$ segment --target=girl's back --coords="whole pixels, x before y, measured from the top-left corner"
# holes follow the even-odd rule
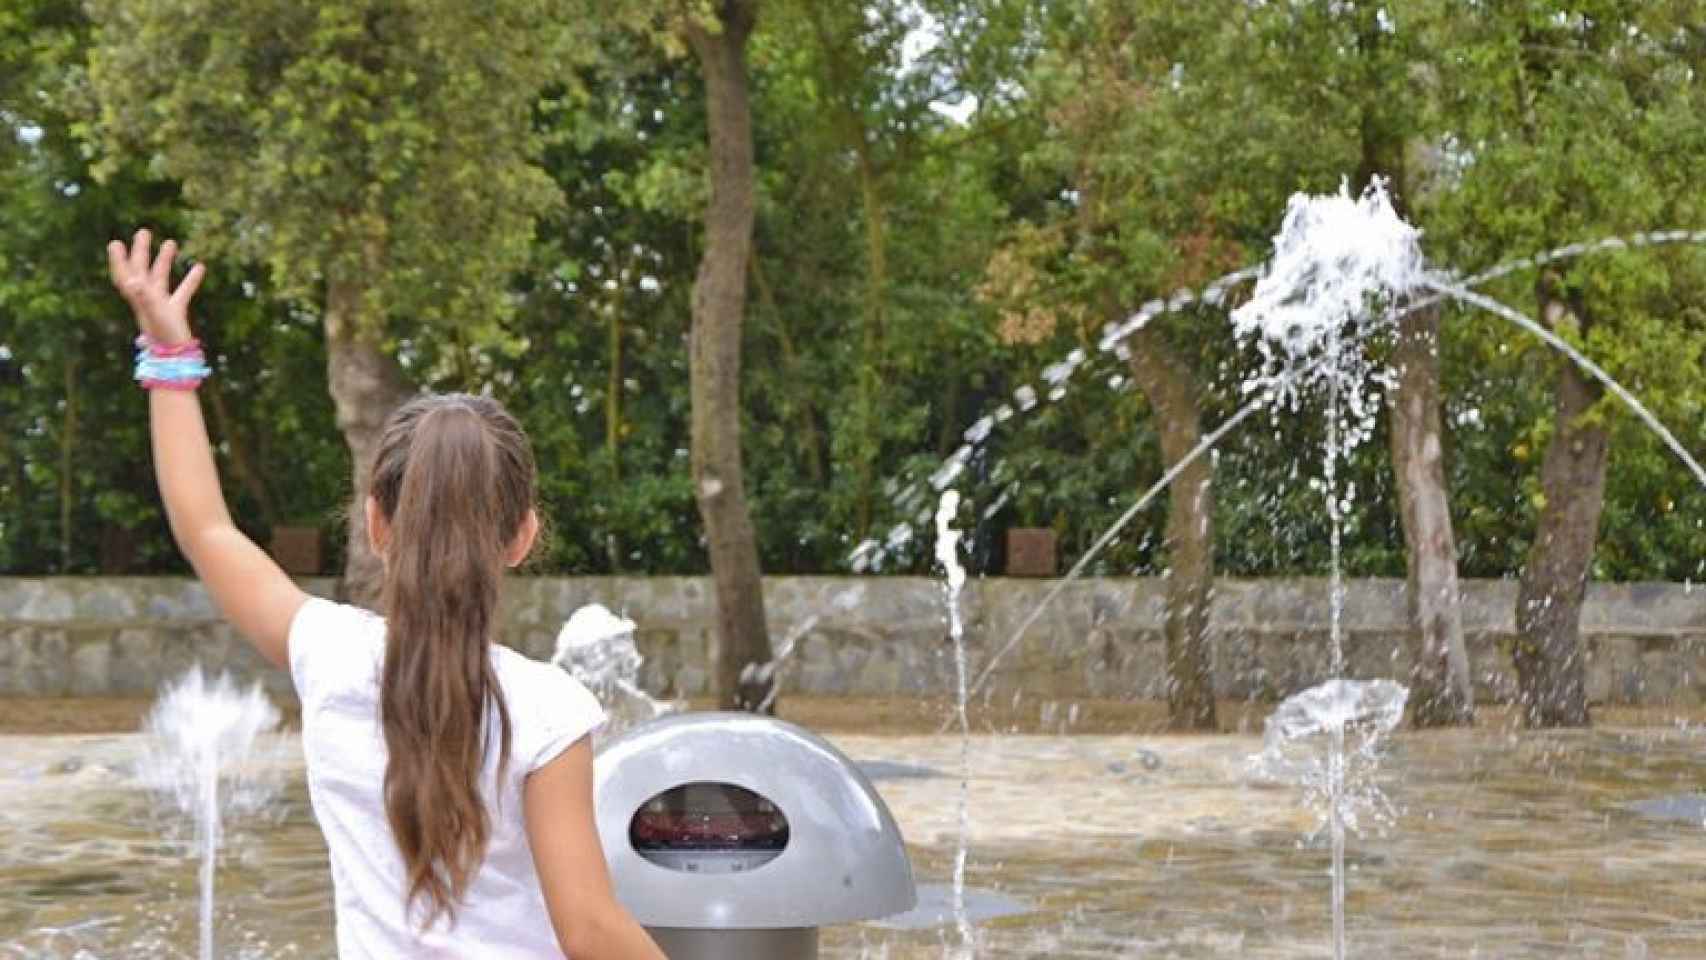
[[[129,246],[115,241],[106,250],[114,283],[132,306],[141,332],[135,377],[148,391],[156,474],[174,537],[224,615],[272,665],[290,668],[300,698],[312,803],[327,840],[335,889],[340,956],[346,960],[405,957],[551,958],[664,960],[659,948],[615,899],[595,824],[590,733],[604,718],[592,696],[569,676],[497,645],[500,579],[528,556],[538,533],[536,466],[524,430],[494,399],[478,395],[416,396],[390,415],[351,512],[384,567],[384,618],[308,596],[231,521],[195,390],[211,371],[199,342],[189,335],[188,309],[206,268],[198,262],[174,290],[170,282],[177,244],[168,240],[154,256],[149,231],[139,230]]]
[[[298,611],[289,635],[290,670],[302,705],[303,740],[313,811],[326,836],[335,888],[339,956],[344,959],[410,957],[534,958],[557,955],[557,940],[540,890],[522,814],[522,791],[525,777],[602,724],[605,715],[590,693],[565,672],[494,644],[489,655],[512,720],[511,760],[499,782],[498,751],[489,749],[480,785],[491,826],[484,862],[472,879],[452,927],[442,915],[423,931],[416,917],[405,916],[406,871],[384,813],[383,790],[388,753],[379,723],[380,670],[384,659],[385,620],[361,609],[311,598]],[[494,718],[486,729],[499,729]]]

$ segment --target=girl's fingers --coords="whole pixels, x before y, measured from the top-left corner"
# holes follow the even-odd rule
[[[148,270],[151,241],[151,232],[146,228],[140,228],[134,235],[129,254],[129,263],[132,271],[138,276],[146,276]]]
[[[128,252],[124,244],[116,240],[109,243],[106,248],[110,276],[113,283],[121,292],[125,292],[125,283],[128,273]]]
[[[172,296],[172,302],[177,305],[186,306],[198,290],[206,271],[204,263],[197,262],[191,268]]]
[[[171,266],[177,252],[176,240],[168,239],[159,247],[159,252],[152,265],[149,276],[150,285],[160,289],[167,289],[169,282]]]

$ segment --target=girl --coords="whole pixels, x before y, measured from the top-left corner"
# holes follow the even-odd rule
[[[385,560],[384,617],[308,596],[234,526],[225,506],[195,389],[209,371],[188,326],[188,307],[206,271],[198,262],[173,291],[169,284],[176,245],[168,239],[153,256],[149,231],[140,230],[129,247],[115,240],[107,249],[113,282],[133,309],[141,332],[136,378],[148,389],[155,467],[174,537],[223,613],[273,665],[289,668],[302,706],[303,742],[313,809],[327,841],[334,884],[339,956],[347,960],[410,958],[663,958],[663,954],[614,898],[594,820],[590,734],[604,719],[592,696],[566,673],[494,644],[500,575],[527,557],[538,531],[531,449],[518,424],[492,399],[469,396],[422,396],[391,418],[374,462],[365,509],[371,546]]]

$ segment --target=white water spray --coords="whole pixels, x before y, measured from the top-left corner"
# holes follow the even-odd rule
[[[1328,831],[1333,854],[1331,885],[1334,960],[1346,960],[1345,857],[1346,833],[1358,831],[1369,818],[1382,827],[1393,822],[1397,813],[1376,783],[1378,743],[1402,722],[1408,692],[1405,687],[1387,680],[1359,681],[1334,678],[1286,699],[1266,721],[1263,753],[1252,761],[1256,775],[1287,781],[1304,788],[1305,802],[1317,810],[1320,827]],[[1327,742],[1324,751],[1317,742],[1324,738]]]
[[[1378,388],[1390,382],[1390,374],[1361,350],[1346,345],[1395,327],[1398,301],[1427,279],[1417,230],[1397,215],[1382,181],[1377,179],[1355,200],[1343,185],[1336,195],[1318,196],[1296,195],[1290,200],[1270,265],[1258,281],[1251,300],[1231,313],[1238,335],[1255,342],[1264,359],[1264,372],[1247,383],[1246,389],[1273,391],[1300,407],[1305,390],[1322,390],[1326,396],[1326,431],[1322,487],[1330,523],[1329,681],[1286,702],[1270,725],[1270,741],[1293,729],[1325,734],[1328,741],[1326,761],[1318,773],[1331,840],[1333,950],[1336,960],[1346,958],[1345,901],[1345,848],[1350,786],[1347,780],[1346,725],[1357,720],[1364,698],[1378,698],[1380,708],[1397,707],[1387,731],[1400,720],[1406,693],[1344,680],[1342,540],[1345,510],[1352,496],[1339,490],[1338,464],[1371,434],[1378,411]]]
[[[604,606],[595,603],[578,608],[560,630],[552,664],[566,670],[590,690],[604,707],[610,719],[602,734],[607,735],[673,711],[676,705],[650,697],[638,684],[638,672],[645,662],[634,642],[635,622],[614,614]]]
[[[960,504],[960,493],[951,489],[942,493],[935,517],[936,529],[935,557],[944,572],[950,632],[954,650],[956,670],[956,713],[961,735],[961,781],[958,802],[958,839],[953,876],[953,909],[963,957],[974,956],[975,942],[965,904],[965,874],[970,828],[969,804],[970,756],[968,705],[967,664],[960,604],[960,596],[966,581],[966,572],[958,557],[958,546],[962,533],[952,526]]]
[[[210,960],[215,956],[213,915],[216,864],[222,841],[224,814],[258,810],[271,800],[277,785],[244,767],[260,734],[276,729],[280,714],[257,685],[239,692],[228,675],[223,674],[210,685],[198,664],[162,694],[143,727],[152,741],[141,766],[141,781],[173,802],[178,810],[194,819],[196,845],[200,856],[199,959]]]
[[[741,669],[740,678],[742,684],[761,683],[767,685],[767,693],[756,709],[760,713],[769,713],[781,691],[783,671],[789,666],[796,654],[801,640],[817,627],[823,618],[823,613],[813,613],[791,627],[771,660],[762,664],[750,663]],[[853,609],[862,599],[865,593],[861,587],[838,592],[830,601],[832,612],[844,613]]]

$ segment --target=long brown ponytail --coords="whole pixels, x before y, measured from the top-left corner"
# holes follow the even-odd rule
[[[384,807],[406,868],[406,905],[424,899],[424,928],[444,913],[454,923],[455,913],[485,855],[492,825],[479,788],[486,756],[495,739],[501,776],[509,761],[510,716],[490,660],[504,562],[534,503],[535,467],[529,443],[519,425],[492,399],[467,395],[427,395],[405,404],[389,421],[375,459],[370,490],[388,524],[383,608],[388,622],[381,683],[381,722],[389,755],[384,784]]]

